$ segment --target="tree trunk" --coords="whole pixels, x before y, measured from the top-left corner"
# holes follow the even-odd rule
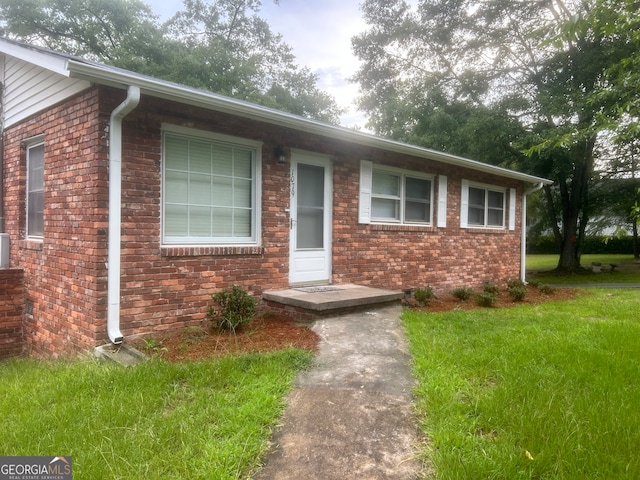
[[[579,217],[576,203],[572,202],[569,206],[565,205],[564,210],[565,214],[562,232],[560,255],[557,268],[558,271],[572,273],[581,269],[580,261],[579,248],[582,242],[582,239],[578,232],[578,221]]]
[[[637,209],[640,204],[640,187],[636,191],[636,200],[634,206],[632,210],[631,218],[632,222],[632,240],[634,260],[640,259],[640,252],[638,238],[638,225],[640,221],[640,211]],[[632,178],[636,179],[635,170],[635,161],[633,164]]]
[[[560,256],[556,270],[565,273],[571,273],[580,270],[579,251],[580,237],[578,233],[579,215],[580,209],[581,197],[575,194],[575,188],[570,188],[568,182],[565,178],[560,177],[557,182],[559,187],[562,206],[562,216],[561,228],[554,229],[560,252]]]
[[[566,193],[566,185],[562,185],[565,179],[561,179],[557,182],[561,189],[563,199],[561,208],[563,213],[562,216],[558,211],[558,206],[554,201],[550,186],[545,186],[545,196],[547,204],[548,214],[551,219],[551,224],[554,236],[560,255],[559,261],[556,270],[566,272],[572,272],[578,270],[580,267],[578,251],[578,237],[577,232],[578,216],[566,212],[569,197]],[[560,228],[559,223],[562,223],[563,229]],[[562,222],[559,222],[559,217],[562,217]]]
[[[593,172],[593,151],[597,137],[593,136],[577,146],[573,153],[575,157],[574,166],[570,180],[559,175],[558,185],[562,204],[562,236],[560,244],[560,257],[556,270],[566,273],[574,273],[582,269],[580,262],[580,248],[583,243],[586,225],[589,219],[589,186]]]
[[[575,272],[581,269],[579,254],[578,242],[576,236],[569,236],[564,238],[564,239],[557,268],[558,271],[567,272]]]

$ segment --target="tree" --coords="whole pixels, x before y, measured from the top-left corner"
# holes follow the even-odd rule
[[[411,137],[423,145],[459,154],[468,154],[460,142],[480,144],[481,139],[490,139],[495,145],[490,157],[494,162],[555,180],[554,186],[545,188],[549,218],[561,252],[558,269],[573,271],[580,269],[580,247],[588,221],[593,213],[589,192],[599,151],[598,134],[612,122],[602,114],[611,107],[612,97],[606,97],[608,72],[633,50],[627,39],[601,28],[616,15],[616,2],[600,0],[599,20],[595,24],[589,23],[591,10],[598,0],[526,0],[515,2],[508,0],[424,0],[413,9],[403,0],[366,0],[362,7],[369,29],[353,39],[354,50],[363,63],[355,77],[362,89],[361,107],[370,114],[369,126],[379,133]],[[443,104],[463,106],[455,118],[486,118],[471,125],[458,122],[444,123],[440,132],[437,120],[446,109]],[[420,128],[426,124],[438,133],[421,134]],[[476,158],[488,161],[478,152]]]
[[[640,251],[638,239],[638,226],[633,216],[632,208],[640,199],[638,191],[640,187],[639,167],[638,162],[640,158],[640,136],[628,136],[629,131],[628,122],[623,119],[616,124],[616,128],[607,135],[609,151],[608,157],[612,160],[601,166],[599,170],[600,182],[596,185],[595,192],[596,199],[600,200],[598,211],[600,219],[600,223],[606,227],[616,227],[616,236],[628,236],[630,226],[633,242],[633,251],[635,259],[640,258]]]
[[[634,223],[634,234],[635,232],[634,240],[637,240],[637,228],[640,223],[640,200],[637,199],[640,197],[640,187],[636,191],[636,200],[632,207],[631,206],[630,215]],[[634,242],[634,258],[639,259],[639,254],[637,246],[637,242]]]
[[[296,63],[290,47],[284,42],[281,35],[272,32],[267,22],[257,15],[261,4],[260,0],[219,0],[212,2],[201,0],[184,0],[184,9],[167,22],[165,29],[171,38],[186,45],[196,60],[190,66],[188,76],[190,84],[268,106],[284,109],[293,113],[335,123],[340,111],[331,97],[317,88],[317,77],[306,68],[300,68]]]
[[[157,24],[157,20],[148,6],[138,0],[122,1],[88,0],[0,0],[0,33],[4,36],[126,68],[136,66],[140,69],[150,62],[153,64],[162,63],[166,44],[163,40],[162,33]]]
[[[607,76],[608,88],[602,92],[602,96],[606,98],[609,107],[604,113],[611,121],[611,127],[616,132],[618,143],[631,142],[637,142],[640,136],[640,99],[638,95],[638,87],[640,80],[640,18],[638,14],[639,2],[635,0],[597,0],[586,21],[594,24],[603,35],[616,38],[628,47],[622,56],[607,69]]]
[[[609,135],[614,153],[606,171],[606,176],[622,182],[627,186],[626,192],[618,202],[611,202],[622,212],[621,216],[628,218],[632,226],[634,258],[640,258],[640,248],[638,238],[638,203],[640,199],[640,180],[638,176],[638,160],[640,156],[640,100],[638,96],[638,86],[640,82],[640,18],[637,13],[640,4],[635,0],[622,0],[615,2],[608,0],[597,0],[594,7],[589,13],[586,20],[605,36],[617,39],[619,43],[625,46],[621,54],[605,72],[607,85],[599,94],[605,107],[601,114]]]
[[[290,48],[279,35],[272,32],[267,22],[259,17],[260,0],[184,0],[184,8],[162,26],[148,5],[138,0],[0,0],[0,23],[2,35],[145,74],[231,96],[336,124],[341,111],[330,96],[317,88],[317,77],[307,69],[297,65]]]

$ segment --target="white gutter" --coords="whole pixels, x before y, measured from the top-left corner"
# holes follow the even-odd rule
[[[122,124],[124,117],[138,106],[140,99],[140,88],[135,86],[128,86],[127,97],[111,114],[109,129],[109,212],[108,263],[108,307],[107,330],[110,341],[114,344],[120,344],[123,340],[123,336],[120,330],[120,298],[121,252],[121,201],[122,167]]]
[[[70,59],[67,65],[70,78],[79,78],[105,85],[122,88],[133,83],[140,86],[144,94],[155,97],[260,121],[292,129],[306,133],[320,135],[361,145],[432,160],[531,183],[554,183],[549,180],[430,149],[379,137],[363,132],[329,124],[217,94],[107,66]]]
[[[523,196],[522,209],[522,229],[521,252],[521,281],[526,283],[526,256],[527,224],[527,197],[532,194],[540,190],[544,187],[545,183],[541,181],[539,184],[532,188],[524,192]]]

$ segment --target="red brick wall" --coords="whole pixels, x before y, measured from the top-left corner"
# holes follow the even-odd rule
[[[477,286],[486,281],[501,283],[510,278],[520,278],[521,206],[516,209],[516,230],[460,229],[460,217],[462,180],[466,179],[497,186],[517,189],[518,199],[523,195],[519,182],[432,162],[388,157],[379,161],[374,155],[374,163],[387,163],[392,160],[394,165],[414,171],[447,176],[447,228],[390,225],[358,224],[357,211],[359,163],[357,157],[336,165],[334,177],[339,184],[335,189],[334,208],[334,234],[333,273],[335,283],[346,282],[392,289],[433,287],[436,292],[443,293],[461,286]],[[438,200],[438,176],[434,183],[434,225],[436,224]]]
[[[289,233],[289,164],[279,165],[272,154],[277,145],[326,154],[333,158],[334,195],[333,240],[333,282],[361,284],[394,289],[432,285],[437,291],[480,284],[484,280],[498,281],[519,276],[521,210],[518,205],[516,231],[489,232],[459,228],[461,179],[465,178],[507,188],[517,188],[520,199],[523,186],[516,182],[420,159],[408,158],[322,137],[295,132],[254,121],[144,97],[141,103],[124,121],[123,158],[121,327],[125,336],[195,324],[204,321],[211,293],[236,283],[258,296],[264,291],[288,287]],[[108,219],[108,158],[107,131],[110,112],[124,99],[124,92],[96,87],[5,132],[5,174],[7,231],[12,239],[12,265],[25,269],[26,299],[33,303],[33,316],[25,322],[25,339],[35,354],[54,355],[85,349],[106,341],[106,275]],[[162,122],[262,141],[262,220],[261,245],[254,247],[169,248],[161,246],[161,134]],[[446,229],[365,225],[358,224],[359,163],[362,159],[448,177],[448,221]],[[26,138],[45,133],[45,239],[41,242],[25,241],[25,153],[19,146]]]
[[[327,154],[334,158],[333,282],[361,284],[394,289],[431,286],[439,293],[460,286],[478,286],[484,281],[500,282],[519,276],[521,211],[518,207],[516,230],[487,231],[460,228],[460,191],[463,178],[522,191],[519,182],[420,159],[410,159],[325,138],[279,129],[259,123],[146,98],[126,120],[126,157],[123,163],[124,175],[122,313],[122,324],[125,335],[201,323],[205,318],[210,293],[237,283],[257,296],[264,291],[288,287],[289,229],[289,164],[279,166],[273,157],[274,147],[279,145]],[[167,248],[160,245],[160,192],[161,126],[163,122],[263,141],[262,245],[250,248]],[[364,158],[430,174],[448,176],[448,221],[446,229],[368,225],[358,224],[359,161]]]
[[[257,296],[267,289],[286,288],[288,280],[288,216],[285,211],[288,206],[289,165],[278,165],[272,157],[276,144],[282,143],[281,132],[262,124],[145,98],[137,109],[125,119],[125,155],[123,159],[122,268],[121,326],[125,335],[157,331],[189,325],[198,325],[205,320],[211,294],[234,284],[241,286]],[[264,141],[262,156],[262,220],[261,245],[253,247],[199,247],[177,248],[161,246],[160,225],[161,191],[160,163],[161,159],[161,126],[163,122],[235,136]]]
[[[23,271],[19,269],[0,269],[0,360],[21,355],[23,351],[23,331],[22,324],[24,304],[24,296]]]
[[[11,237],[11,265],[25,269],[25,300],[33,305],[33,314],[25,318],[24,332],[27,345],[32,354],[38,356],[55,356],[74,352],[93,346],[105,331],[106,283],[107,203],[108,199],[107,162],[104,115],[99,110],[99,90],[93,89],[5,131],[5,203],[6,231]],[[45,153],[45,183],[44,239],[40,241],[27,240],[25,236],[26,210],[25,202],[26,156],[23,141],[38,135],[44,135]]]

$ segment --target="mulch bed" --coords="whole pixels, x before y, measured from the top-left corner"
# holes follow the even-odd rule
[[[179,362],[194,361],[233,354],[241,354],[273,351],[289,347],[294,347],[316,352],[321,338],[306,324],[300,323],[290,318],[270,314],[257,317],[248,324],[238,329],[235,333],[220,333],[208,327],[189,327],[178,332],[174,331],[134,340],[131,345],[150,356],[157,356],[169,362]],[[573,289],[557,289],[548,295],[535,288],[529,288],[524,301],[515,303],[506,290],[500,291],[494,308],[509,308],[519,304],[531,305],[552,301],[561,301],[575,298],[582,291]],[[466,301],[461,301],[448,294],[431,300],[427,306],[419,306],[411,302],[404,305],[421,311],[440,312],[458,309],[479,309],[473,297]]]
[[[132,342],[134,347],[151,356],[157,356],[169,362],[195,361],[207,358],[219,357],[231,354],[241,354],[274,351],[290,347],[294,347],[317,352],[320,337],[308,327],[289,318],[270,314],[256,317],[248,324],[237,329],[235,333],[229,332],[220,332],[210,327],[188,327],[178,332],[173,331],[136,340]]]
[[[543,303],[551,301],[561,301],[573,299],[582,292],[582,290],[565,288],[552,289],[551,293],[544,293],[544,290],[528,286],[526,295],[523,301],[518,302],[514,302],[506,289],[501,289],[497,295],[497,301],[493,308],[510,308],[519,305],[531,305]],[[473,296],[469,299],[465,301],[459,300],[449,294],[443,295],[431,300],[427,306],[420,306],[415,304],[415,302],[409,302],[408,306],[422,311],[437,312],[441,312],[453,310],[461,310],[476,309],[480,308],[475,301],[475,297],[479,292],[475,291]]]

